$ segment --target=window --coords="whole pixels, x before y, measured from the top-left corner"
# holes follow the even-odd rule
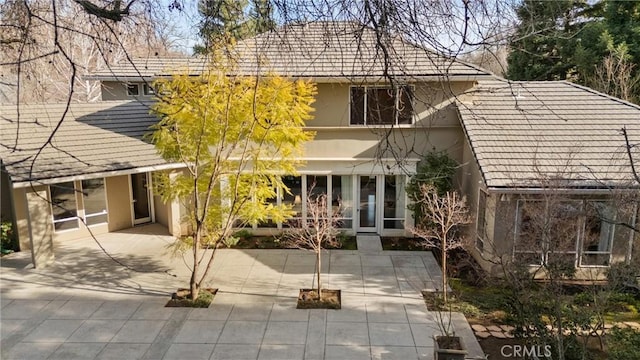
[[[294,212],[293,217],[288,221],[297,225],[303,216],[303,210],[302,203],[304,195],[303,190],[302,181],[302,177],[298,176],[284,176],[282,180],[285,186],[289,189],[288,192],[283,189],[279,190],[282,192],[282,204],[290,206]]]
[[[574,200],[552,201],[518,200],[516,239],[514,247],[514,259],[533,265],[538,265],[544,263],[559,262],[582,266],[610,266],[614,242],[624,248],[628,233],[622,229],[622,225],[615,225],[619,216],[618,211],[610,202],[591,200]],[[618,232],[624,234],[619,237]]]
[[[407,85],[393,88],[377,86],[352,87],[350,91],[350,125],[388,125],[411,124],[413,111],[411,99],[412,95],[411,87]]]
[[[77,205],[74,184],[73,182],[65,182],[50,186],[51,203],[52,209],[54,227],[55,231],[60,231],[76,229],[78,228]]]
[[[103,223],[107,223],[107,214],[105,193],[104,180],[101,179],[82,180],[82,189],[85,219],[86,226],[89,226]]]
[[[348,175],[332,175],[332,189],[331,194],[332,208],[332,212],[342,211],[342,219],[341,228],[351,229],[353,225],[353,193],[352,176]]]
[[[537,227],[535,214],[540,208],[541,201],[525,201],[519,200],[517,204],[516,221],[516,237],[514,245],[514,258],[517,262],[529,265],[540,265],[542,262],[542,244],[541,239],[536,232]]]
[[[155,93],[154,88],[150,85],[146,83],[144,84],[143,85],[143,94],[146,96],[151,96],[155,95]]]
[[[140,92],[139,89],[139,84],[128,84],[126,85],[127,89],[127,95],[130,96],[138,96]]]
[[[616,211],[611,205],[605,202],[588,202],[586,208],[585,214],[584,235],[582,243],[582,253],[580,261],[581,265],[590,266],[608,266],[610,262],[612,248],[615,231]]]
[[[475,245],[478,251],[483,252],[484,250],[484,244],[486,236],[486,230],[487,222],[486,217],[487,195],[483,190],[479,190],[478,205],[477,209],[476,236],[476,241]]]
[[[405,211],[406,207],[405,198],[405,177],[401,175],[385,175],[384,198],[384,217],[383,224],[385,229],[404,229]]]

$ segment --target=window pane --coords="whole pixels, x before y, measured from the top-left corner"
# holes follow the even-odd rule
[[[610,252],[612,239],[615,225],[615,210],[605,202],[590,202],[587,207],[585,223],[585,230],[583,244],[583,251],[587,251]]]
[[[290,190],[288,192],[283,189],[283,204],[290,205],[295,213],[294,218],[302,218],[302,182],[300,176],[284,176],[283,181],[284,185]]]
[[[395,124],[395,98],[393,95],[394,90],[390,88],[369,88],[367,91],[367,115],[366,122],[368,125],[383,124]]]
[[[352,228],[353,204],[353,200],[352,177],[349,175],[342,176],[336,175],[332,175],[332,211],[335,213],[341,210],[343,219],[341,226],[343,228]]]
[[[327,194],[327,176],[323,176],[307,175],[307,192],[311,194],[311,196],[316,196],[322,194]]]
[[[541,264],[542,254],[541,234],[539,231],[539,218],[538,216],[543,209],[542,202],[538,201],[518,201],[516,240],[514,246],[514,260],[522,264],[535,265]]]
[[[73,219],[66,220],[64,221],[54,222],[54,225],[55,231],[60,231],[67,230],[76,229],[79,227],[77,218],[73,218]]]
[[[66,182],[52,185],[50,187],[52,206],[52,211],[54,220],[58,220],[75,217],[77,216],[77,209],[74,186],[74,182]]]
[[[398,112],[398,124],[411,124],[412,122],[413,111],[412,104],[412,94],[410,86],[403,86],[398,89],[399,93],[398,106],[397,110]]]
[[[384,202],[384,227],[391,229],[403,229],[404,227],[403,223],[405,211],[404,190],[404,176],[400,175],[385,175]]]
[[[100,221],[107,222],[106,212],[107,214],[104,183],[103,179],[92,179],[90,180],[82,180],[82,187],[83,199],[86,221],[89,226],[90,218],[92,224],[96,224]],[[91,215],[95,215],[98,214],[104,214],[100,216],[91,217]]]
[[[548,228],[548,251],[551,253],[566,253],[575,254],[581,225],[581,218],[583,214],[582,201],[562,201],[560,202],[552,202],[546,206],[549,208],[548,220],[547,224]],[[575,263],[575,259],[571,258],[570,255],[562,258],[571,262]],[[560,259],[560,257],[555,258]]]
[[[108,218],[106,213],[102,214],[100,214],[92,216],[87,216],[85,221],[88,226],[99,224],[107,223],[108,222]]]
[[[144,95],[150,96],[155,94],[153,87],[148,84],[144,84],[143,87]]]
[[[364,88],[360,87],[352,87],[350,93],[351,102],[350,107],[350,125],[365,125],[364,112],[364,106],[365,102],[364,98],[365,94]]]
[[[139,95],[139,85],[137,84],[128,84],[127,87],[127,94],[130,96],[135,96]]]

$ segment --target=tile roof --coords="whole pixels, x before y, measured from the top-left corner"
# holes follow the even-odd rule
[[[381,42],[387,45],[381,48],[373,29],[354,22],[316,22],[283,26],[274,31],[261,34],[239,42],[235,50],[238,61],[237,70],[240,74],[252,75],[273,72],[286,76],[323,78],[380,80],[386,73],[398,77],[416,78],[425,77],[458,77],[473,78],[479,76],[490,76],[489,72],[476,66],[446,57],[395,36]],[[101,79],[116,79],[141,77],[150,78],[166,75],[177,70],[187,71],[197,75],[207,65],[203,57],[175,58],[166,58],[154,57],[117,64],[109,69],[94,73],[90,78]]]
[[[603,187],[608,185],[629,186],[632,174],[621,129],[625,126],[632,143],[640,144],[640,107],[575,84],[563,81],[527,82],[509,82],[501,80],[480,81],[477,87],[463,97],[458,105],[463,127],[488,187],[538,187],[541,179],[557,181],[554,186],[561,184],[566,187]],[[640,160],[640,150],[637,145],[633,150],[635,158]]]
[[[153,145],[142,139],[144,135],[149,132],[149,126],[157,122],[157,118],[149,113],[148,103],[132,101],[108,101],[95,103],[72,103],[68,113],[49,144],[45,147],[33,163],[34,156],[47,140],[60,120],[66,104],[54,104],[20,105],[19,124],[16,105],[0,105],[0,155],[14,183],[36,180],[43,180],[88,174],[124,170],[152,166],[166,165],[165,161],[158,155]]]

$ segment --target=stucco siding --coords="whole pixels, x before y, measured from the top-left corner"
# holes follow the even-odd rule
[[[115,231],[132,227],[131,199],[129,189],[129,175],[121,175],[123,176],[118,176],[106,178],[107,199],[107,203],[109,215],[109,222],[108,231]]]
[[[29,234],[29,220],[28,207],[26,197],[26,189],[22,188],[13,190],[14,205],[16,220],[18,240],[19,240],[19,246],[22,251],[31,249]]]

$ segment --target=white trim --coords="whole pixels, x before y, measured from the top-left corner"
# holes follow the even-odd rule
[[[49,185],[64,182],[93,179],[103,177],[103,178],[123,175],[127,175],[145,172],[150,172],[183,168],[186,166],[181,163],[173,163],[169,164],[165,164],[140,167],[129,169],[109,171],[99,172],[87,174],[74,175],[62,177],[38,180],[26,181],[17,182],[13,183],[14,188],[23,188],[41,185]]]
[[[150,214],[151,222],[154,223],[156,222],[155,215],[155,204],[153,192],[152,174],[151,173],[147,173],[147,190],[149,201]]]

